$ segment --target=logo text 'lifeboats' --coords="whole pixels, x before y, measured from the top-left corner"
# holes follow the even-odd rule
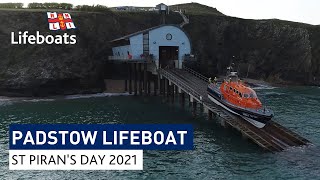
[[[11,44],[44,44],[42,43],[49,44],[58,44],[56,45],[63,44],[76,44],[77,40],[76,39],[76,35],[70,35],[66,32],[62,35],[43,35],[38,31],[36,31],[36,35],[29,34],[28,30],[23,32],[19,31],[18,33],[12,32],[11,33]],[[55,31],[59,30],[63,30],[63,31],[72,29],[76,29],[75,25],[72,20],[71,16],[69,13],[65,13],[47,12],[48,23],[49,25],[49,30]]]

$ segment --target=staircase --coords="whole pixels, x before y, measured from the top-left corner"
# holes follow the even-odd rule
[[[183,19],[183,21],[180,25],[181,28],[187,24],[189,24],[189,18],[186,18],[188,17],[184,14],[183,14],[181,10],[179,11],[173,11],[179,13]]]

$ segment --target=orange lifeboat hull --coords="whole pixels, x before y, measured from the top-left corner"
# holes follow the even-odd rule
[[[224,109],[235,115],[240,116],[258,128],[262,128],[271,120],[273,116],[273,112],[269,109],[263,106],[256,94],[252,89],[239,82],[229,82],[225,81],[220,84],[214,83],[210,83],[207,88],[208,98],[213,102]]]

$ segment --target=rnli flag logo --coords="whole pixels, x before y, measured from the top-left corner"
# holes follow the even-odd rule
[[[68,13],[61,13],[51,12],[47,12],[48,21],[49,25],[49,29],[52,30],[59,30],[74,29],[76,28],[73,22],[70,14]]]

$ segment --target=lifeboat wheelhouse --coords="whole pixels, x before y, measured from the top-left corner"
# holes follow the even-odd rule
[[[263,106],[261,102],[258,98],[255,91],[249,87],[244,84],[238,77],[237,72],[232,71],[231,66],[227,69],[229,70],[227,75],[223,82],[213,82],[208,85],[208,98],[216,104],[220,106],[230,112],[234,114],[242,117],[249,122],[259,128],[263,128],[268,121],[272,119],[273,115],[273,112],[264,106]]]

